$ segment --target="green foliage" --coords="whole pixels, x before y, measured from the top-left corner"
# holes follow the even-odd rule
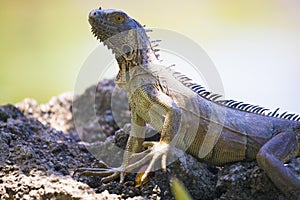
[[[176,178],[172,178],[171,181],[171,185],[172,191],[176,200],[192,200],[192,198],[186,188],[181,181],[180,181]]]

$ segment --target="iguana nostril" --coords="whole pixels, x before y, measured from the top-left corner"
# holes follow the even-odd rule
[[[95,17],[99,15],[99,14],[98,10],[93,10],[89,13],[89,17]]]

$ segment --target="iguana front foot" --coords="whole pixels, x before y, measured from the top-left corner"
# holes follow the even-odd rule
[[[142,184],[146,178],[153,168],[155,163],[161,158],[161,163],[162,171],[166,172],[166,168],[167,164],[166,165],[167,155],[168,154],[170,147],[170,145],[164,142],[144,142],[143,145],[143,147],[151,147],[151,151],[148,156],[152,156],[152,158],[140,181],[141,181]]]

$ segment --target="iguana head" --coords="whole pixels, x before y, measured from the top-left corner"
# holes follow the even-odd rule
[[[125,12],[119,10],[111,9],[107,9],[103,10],[101,8],[93,10],[89,13],[89,22],[92,27],[92,31],[94,35],[110,49],[112,49],[118,60],[120,65],[120,60],[125,61],[132,61],[134,60],[140,64],[145,61],[145,55],[147,55],[149,50],[151,46],[146,32],[141,24],[127,15]]]

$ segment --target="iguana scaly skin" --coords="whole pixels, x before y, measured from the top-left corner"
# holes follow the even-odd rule
[[[125,173],[141,166],[150,161],[149,165],[142,177],[142,182],[154,166],[157,161],[161,162],[162,169],[166,171],[168,154],[176,147],[184,150],[188,153],[208,163],[219,165],[230,162],[256,159],[259,165],[279,189],[288,197],[295,199],[300,197],[300,181],[284,164],[287,160],[300,155],[300,127],[299,116],[294,114],[284,114],[280,116],[275,112],[266,113],[267,109],[260,107],[233,101],[218,100],[217,96],[206,92],[201,86],[190,83],[186,77],[179,75],[168,68],[161,65],[142,25],[122,11],[111,9],[104,10],[100,8],[90,12],[89,19],[94,35],[114,53],[119,66],[119,72],[115,80],[118,85],[128,91],[129,97],[129,103],[132,115],[132,127],[121,167],[111,168],[100,162],[100,168],[81,168],[77,170],[84,175],[94,175],[103,176],[103,181],[107,182],[120,176],[120,182],[124,181]],[[151,124],[161,135],[159,142],[144,142],[146,124]],[[149,147],[148,149],[143,151],[143,147]]]

